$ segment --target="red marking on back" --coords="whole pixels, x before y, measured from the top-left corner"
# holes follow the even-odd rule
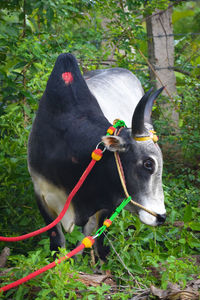
[[[62,79],[66,82],[64,83],[69,84],[73,82],[73,76],[71,72],[66,72],[62,74]]]

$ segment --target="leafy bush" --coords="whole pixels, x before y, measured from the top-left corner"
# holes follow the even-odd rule
[[[33,188],[30,176],[29,177],[27,166],[27,146],[28,135],[30,128],[25,124],[24,111],[24,105],[14,103],[7,106],[3,115],[0,116],[0,122],[1,126],[0,133],[0,185],[1,207],[0,214],[1,218],[1,222],[0,226],[2,235],[14,236],[34,230],[43,223],[39,214],[35,214],[36,209],[36,202],[34,198]],[[22,242],[16,244],[10,242],[9,247],[14,248],[16,252],[20,251],[24,253],[38,242],[38,237],[33,242],[29,240],[26,243]]]
[[[187,87],[183,89],[180,89],[179,94],[180,119],[179,120],[180,131],[180,135],[178,136],[180,145],[181,145],[183,153],[183,158],[185,162],[192,166],[196,166],[198,169],[198,164],[200,160],[200,145],[199,141],[200,137],[200,118],[199,120],[200,112],[200,104],[198,99],[199,97],[199,83],[193,79],[192,81],[186,79],[185,83]]]

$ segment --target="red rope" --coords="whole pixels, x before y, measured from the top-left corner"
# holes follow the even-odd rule
[[[94,166],[96,162],[100,160],[104,152],[100,149],[95,149],[92,154],[92,159],[88,166],[77,183],[74,188],[69,195],[63,209],[60,214],[53,222],[46,226],[42,228],[31,233],[16,237],[0,237],[0,241],[7,241],[11,242],[23,240],[37,235],[46,231],[50,229],[56,225],[62,219],[66,212],[68,208],[71,201],[78,191],[91,171]],[[39,275],[48,270],[54,267],[58,264],[67,259],[73,256],[79,252],[86,247],[91,247],[94,242],[94,240],[92,237],[88,237],[84,239],[80,245],[63,257],[59,259],[55,262],[55,261],[30,274],[16,281],[5,286],[0,288],[0,292],[4,292],[20,285]]]
[[[71,201],[78,191],[82,185],[94,166],[96,162],[96,160],[92,159],[88,166],[82,175],[78,182],[69,195],[63,209],[60,214],[53,222],[46,226],[42,228],[27,234],[21,236],[15,237],[6,237],[0,236],[0,241],[14,242],[23,240],[40,234],[46,231],[47,231],[53,227],[58,223],[59,223],[64,216],[69,206]],[[99,149],[97,149],[93,151],[99,154],[97,155],[99,155],[103,152]]]
[[[55,261],[49,264],[34,272],[20,279],[5,286],[0,288],[0,292],[4,292],[16,287],[34,278],[44,272],[56,266],[56,264],[60,264],[63,261],[67,259],[72,257],[74,255],[81,251],[81,250],[85,248],[85,246],[82,242],[81,244],[66,255],[63,257],[62,257],[55,262]]]

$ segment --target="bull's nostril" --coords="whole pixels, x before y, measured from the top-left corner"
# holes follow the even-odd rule
[[[157,214],[157,221],[158,225],[160,225],[164,223],[166,219],[166,214]]]

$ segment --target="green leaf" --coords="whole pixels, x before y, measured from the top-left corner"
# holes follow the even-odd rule
[[[189,16],[194,16],[194,11],[192,10],[187,10],[183,11],[175,11],[173,14],[173,19],[172,17],[173,24],[182,19],[184,19]]]
[[[191,221],[192,217],[192,209],[190,205],[187,205],[185,208],[184,217],[183,215],[183,220],[184,222],[188,222]]]
[[[12,68],[15,69],[23,68],[27,63],[26,61],[22,61],[18,63]]]
[[[179,127],[182,127],[183,125],[183,121],[184,123],[183,119],[180,118],[179,121]]]
[[[161,284],[162,282],[161,287],[164,289],[166,289],[168,284],[168,279],[169,277],[167,272],[164,272],[162,275],[161,280]]]
[[[186,240],[183,238],[179,240],[179,243],[184,244],[186,243]]]
[[[191,248],[200,248],[200,242],[194,239],[195,240],[190,239],[189,238],[188,243]]]
[[[47,19],[49,24],[50,24],[54,16],[54,12],[52,8],[50,7],[47,8],[46,17]]]
[[[189,226],[192,230],[199,231],[200,231],[200,223],[198,222],[192,221],[194,222],[190,222],[189,225]]]

